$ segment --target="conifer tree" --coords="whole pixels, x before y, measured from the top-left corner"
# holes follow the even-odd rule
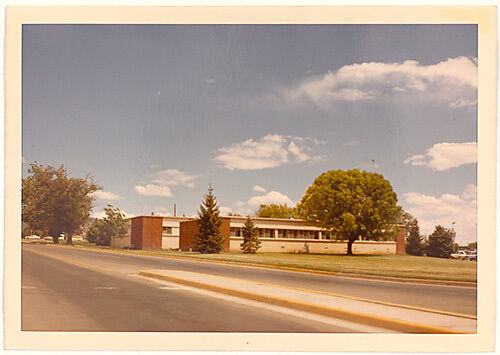
[[[415,255],[420,256],[424,255],[425,251],[425,242],[424,238],[420,233],[418,225],[414,228],[409,229],[409,233],[406,242],[406,252],[411,255]]]
[[[248,216],[245,222],[244,226],[242,230],[243,241],[240,247],[243,253],[256,253],[260,246],[261,242],[258,238],[258,227],[257,229],[249,216]]]
[[[401,223],[405,225],[407,231],[406,246],[406,250],[407,254],[420,256],[424,255],[425,251],[425,241],[423,236],[421,235],[417,218],[407,212],[403,211],[399,219],[399,223]]]
[[[213,195],[213,188],[209,185],[208,193],[200,206],[200,211],[198,211],[197,223],[199,232],[194,238],[195,250],[202,253],[218,253],[222,250],[224,239],[221,233],[220,229],[222,222],[215,195]]]

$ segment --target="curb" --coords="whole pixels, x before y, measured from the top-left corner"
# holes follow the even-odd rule
[[[224,264],[255,267],[266,269],[273,269],[324,275],[336,276],[348,278],[367,279],[386,281],[432,285],[455,286],[477,288],[477,282],[454,281],[427,279],[406,278],[387,276],[355,274],[318,270],[282,266],[230,261],[205,259],[188,256],[177,256],[158,253],[149,253],[138,251],[109,249],[105,250],[97,248],[83,246],[65,245],[61,244],[60,246],[81,249],[91,250],[99,252],[120,253],[131,255],[137,255],[161,257],[179,260],[186,260],[202,262],[207,262],[219,264]]]
[[[140,271],[139,275],[164,281],[175,283],[219,293],[269,304],[317,314],[382,328],[407,333],[432,334],[470,334],[465,332],[436,326],[431,326],[389,318],[324,306],[293,300],[234,289],[196,281],[184,279],[163,274],[147,271]]]

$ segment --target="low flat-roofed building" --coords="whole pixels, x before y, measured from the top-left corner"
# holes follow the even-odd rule
[[[162,224],[162,249],[178,249],[179,247],[180,226],[180,222],[194,220],[194,218],[186,217],[182,217],[164,216]]]
[[[260,252],[314,253],[331,254],[342,254],[347,252],[347,241],[336,239],[334,235],[326,229],[310,225],[303,220],[291,219],[261,218],[251,217],[252,221],[258,230],[261,244]],[[153,238],[157,241],[143,244],[146,245],[161,245],[161,249],[179,249],[187,251],[194,249],[194,237],[198,232],[196,219],[189,217],[161,217],[162,224],[155,222],[155,231],[148,229],[145,238]],[[242,232],[246,217],[232,216],[222,216],[221,232],[225,240],[222,251],[240,251],[240,246],[243,241]],[[353,253],[358,254],[404,254],[404,229],[397,241],[372,241],[358,240],[353,245]],[[154,225],[148,219],[157,221],[161,216],[140,216],[131,219],[133,224],[141,223],[141,225]],[[139,244],[133,247],[138,248]]]

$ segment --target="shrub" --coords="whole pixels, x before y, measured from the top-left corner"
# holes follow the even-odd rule
[[[455,231],[450,229],[445,228],[440,225],[436,226],[434,231],[428,238],[425,249],[427,256],[443,258],[449,258],[452,253],[454,249]]]

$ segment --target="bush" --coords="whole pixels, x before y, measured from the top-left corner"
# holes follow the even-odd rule
[[[112,236],[124,236],[127,231],[127,221],[124,217],[123,213],[117,208],[115,208],[111,205],[109,205],[104,209],[107,216],[101,219],[96,219],[87,232],[86,239],[91,243],[95,243],[100,246],[110,246]]]
[[[425,249],[427,256],[443,258],[449,258],[452,253],[454,249],[455,231],[450,229],[445,228],[440,225],[436,226],[434,231],[428,238]]]

